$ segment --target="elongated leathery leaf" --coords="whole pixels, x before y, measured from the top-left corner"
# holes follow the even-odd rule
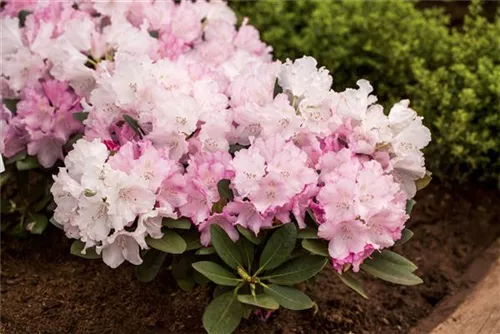
[[[301,291],[295,288],[282,286],[275,284],[271,284],[269,285],[263,285],[264,289],[264,293],[269,295],[273,297],[279,304],[285,308],[292,310],[301,310],[308,309],[313,307],[313,303],[311,299],[305,294]]]
[[[279,304],[272,296],[264,294],[259,294],[254,296],[252,295],[238,295],[237,298],[241,303],[247,304],[267,309],[275,310],[279,308]]]
[[[354,276],[351,272],[348,271],[341,274],[337,274],[341,281],[350,288],[357,293],[363,297],[363,298],[368,299],[368,298],[363,288],[362,283],[362,282],[355,277]]]
[[[82,250],[84,249],[85,243],[79,240],[75,240],[72,244],[70,249],[70,253],[77,256],[87,259],[97,259],[101,258],[101,255],[96,253],[95,249],[94,247],[86,249],[85,254],[82,254]]]
[[[244,306],[237,299],[233,292],[227,292],[216,297],[207,307],[204,312],[202,320],[205,330],[210,334],[230,334],[238,327],[244,312]]]
[[[210,228],[211,237],[211,241],[217,253],[224,262],[229,266],[235,270],[238,266],[243,267],[243,263],[242,258],[237,246],[220,226],[216,225],[211,225]]]
[[[187,248],[187,244],[185,240],[177,233],[171,230],[167,230],[162,238],[156,239],[149,237],[146,238],[146,241],[149,246],[167,253],[180,254],[184,252]]]
[[[297,231],[295,225],[292,223],[288,223],[279,228],[271,235],[262,252],[259,262],[259,271],[274,269],[286,261],[290,256],[295,246],[297,235]]]
[[[286,285],[293,285],[304,281],[312,277],[322,270],[328,259],[324,257],[315,255],[306,255],[298,257],[286,262],[281,266],[266,275],[263,279],[266,278],[271,282]]]
[[[243,280],[236,277],[236,276],[221,266],[216,263],[208,261],[199,261],[201,262],[196,262],[192,264],[194,269],[202,274],[215,283],[220,285],[231,286],[236,286]]]
[[[392,259],[388,259],[381,256],[374,256],[373,258],[365,260],[361,266],[362,270],[374,276],[392,283],[404,285],[415,285],[423,283],[422,279],[412,273],[415,269],[414,267],[399,263],[395,263]]]
[[[153,249],[149,249],[146,253],[142,258],[143,259],[143,263],[137,266],[135,271],[137,279],[142,282],[149,282],[153,280],[157,275],[167,256],[167,254],[163,252]]]
[[[303,239],[301,244],[303,248],[314,254],[322,256],[327,257],[329,256],[328,249],[328,244],[325,242],[321,240],[309,239]]]

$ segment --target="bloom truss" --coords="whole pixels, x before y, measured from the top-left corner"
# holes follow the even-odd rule
[[[101,2],[81,1],[74,5],[62,3],[39,4],[23,3],[26,7],[18,8],[16,3],[8,3],[3,15],[4,47],[2,58],[9,97],[20,98],[16,115],[3,109],[2,154],[8,158],[26,147],[46,168],[62,157],[61,148],[72,134],[83,131],[84,135],[67,155],[51,189],[56,205],[53,219],[64,228],[67,237],[81,240],[81,253],[94,252],[113,269],[126,261],[138,265],[144,264],[144,249],[171,249],[179,235],[168,228],[179,227],[196,230],[206,255],[213,246],[222,260],[239,274],[242,282],[248,282],[254,299],[238,296],[240,303],[274,309],[274,299],[283,307],[301,309],[279,299],[289,288],[266,285],[257,275],[281,266],[294,250],[297,225],[306,251],[327,256],[336,272],[359,271],[363,263],[401,239],[408,216],[407,208],[422,181],[428,178],[422,150],[430,141],[430,133],[407,99],[395,104],[386,115],[367,80],[358,80],[358,88],[337,92],[331,90],[332,76],[311,57],[281,62],[271,61],[270,48],[260,41],[258,32],[245,21],[238,29],[234,13],[223,2]],[[218,244],[226,242],[226,250],[239,243],[249,239],[256,245],[265,238],[268,242],[261,253],[259,270],[251,271],[252,262],[236,266]],[[281,262],[269,256],[268,246],[279,238],[284,246],[288,234],[294,243]],[[206,267],[198,262],[192,267],[217,283],[225,286]],[[16,16],[20,9],[33,11],[21,29]],[[257,301],[255,284],[261,284],[269,299]],[[88,116],[82,125],[71,120],[74,113]],[[207,316],[205,327],[210,332],[216,332]],[[177,254],[189,249],[181,239],[182,249]]]

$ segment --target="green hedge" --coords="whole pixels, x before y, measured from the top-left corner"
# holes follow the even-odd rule
[[[419,10],[415,8],[415,4],[407,1],[299,1],[287,1],[231,2],[232,6],[241,17],[246,15],[261,32],[262,39],[273,46],[275,57],[282,60],[299,57],[305,54],[313,56],[332,72],[336,91],[354,86],[357,79],[362,77],[371,81],[380,100],[389,104],[403,98],[410,98],[415,109],[425,117],[424,121],[433,133],[433,141],[427,152],[427,165],[437,175],[448,180],[477,180],[498,182],[500,178],[500,19],[497,14],[495,23],[490,23],[482,16],[480,3],[476,1],[471,6],[463,27],[456,29],[449,29],[449,19],[442,11],[434,9]]]

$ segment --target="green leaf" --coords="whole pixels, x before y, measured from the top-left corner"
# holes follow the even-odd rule
[[[178,285],[182,290],[186,291],[190,291],[195,286],[194,273],[195,272],[192,267],[194,260],[194,256],[189,253],[185,253],[181,255],[175,255],[174,260],[171,266],[172,274]]]
[[[135,119],[128,115],[123,115],[123,117],[128,126],[129,126],[141,139],[144,134],[144,132],[140,127],[138,123]]]
[[[238,266],[243,267],[243,263],[242,258],[237,246],[235,244],[221,227],[217,225],[210,225],[211,240],[212,244],[220,258],[229,266],[235,270]]]
[[[29,156],[25,158],[26,159],[16,161],[16,168],[20,171],[28,170],[40,167],[39,163],[36,157],[34,156]]]
[[[417,190],[418,191],[423,189],[429,185],[432,179],[431,175],[430,174],[426,174],[423,178],[420,179],[415,182]]]
[[[355,277],[350,271],[348,271],[341,274],[337,274],[341,281],[350,288],[363,297],[363,298],[368,299],[368,298],[363,288],[362,283],[362,282]]]
[[[18,15],[19,21],[19,25],[21,28],[25,26],[26,17],[30,14],[31,14],[31,12],[26,10],[21,10]]]
[[[15,115],[17,112],[17,103],[21,100],[19,99],[2,99],[2,101],[6,108],[10,111]]]
[[[26,225],[26,228],[30,233],[35,234],[41,234],[44,232],[48,225],[48,220],[46,216],[42,214],[31,213],[30,215],[29,213],[29,219]]]
[[[185,240],[177,233],[171,230],[164,231],[164,235],[161,239],[156,239],[149,237],[146,238],[146,241],[149,246],[167,253],[178,254],[182,254],[187,248],[187,244]]]
[[[260,239],[253,234],[254,233],[244,228],[240,225],[237,225],[237,229],[240,233],[242,235],[248,240],[254,244],[257,245],[261,244],[260,243]]]
[[[64,230],[63,225],[59,224],[54,218],[53,216],[52,218],[50,218],[49,222],[53,225],[59,229],[63,230],[63,228]]]
[[[408,199],[410,200],[407,200],[406,205],[406,214],[410,215],[414,206],[416,203],[416,201],[412,199]]]
[[[215,283],[220,285],[231,286],[236,286],[244,280],[238,278],[232,273],[216,263],[208,261],[200,261],[192,264],[192,266],[195,270],[199,272]]]
[[[19,160],[22,160],[26,158],[27,156],[27,152],[25,151],[21,151],[5,161],[5,164],[11,164]]]
[[[237,299],[232,292],[227,292],[215,298],[207,307],[204,312],[202,320],[205,330],[210,334],[230,334],[238,327],[244,312],[244,307]]]
[[[402,232],[402,236],[400,240],[399,239],[398,244],[403,244],[410,240],[413,237],[414,233],[410,230],[408,228],[404,228]]]
[[[12,172],[8,171],[3,171],[5,172],[0,173],[0,187],[2,187],[8,183],[11,178],[12,178],[14,174]]]
[[[75,240],[72,244],[70,249],[70,253],[77,256],[87,259],[97,259],[101,258],[101,255],[96,253],[95,248],[96,247],[87,248],[85,254],[82,254],[82,250],[84,249],[85,243],[79,240]]]
[[[5,215],[9,214],[9,213],[13,212],[14,208],[11,201],[10,201],[6,198],[0,198],[0,214]]]
[[[151,249],[146,252],[144,256],[142,256],[143,262],[135,268],[135,273],[138,280],[142,282],[149,282],[153,280],[157,275],[161,268],[167,256],[167,254],[163,252],[153,249]]]
[[[269,295],[273,297],[282,307],[292,310],[301,310],[308,309],[313,307],[313,303],[311,299],[305,294],[301,291],[295,288],[290,287],[286,287],[275,284],[268,285],[263,285],[264,293]]]
[[[328,244],[324,242],[319,240],[307,239],[303,239],[301,244],[303,248],[314,254],[323,256],[325,257],[329,257],[328,248]]]
[[[415,285],[423,283],[422,279],[412,273],[414,270],[411,266],[403,265],[390,259],[379,256],[374,256],[373,258],[365,260],[361,266],[362,270],[374,276],[386,281],[402,285]]]
[[[412,272],[419,268],[413,263],[404,257],[396,253],[389,250],[383,250],[382,252],[373,254],[373,258],[380,260],[383,260],[394,264],[395,265],[406,267]]]
[[[209,255],[215,253],[215,249],[212,247],[203,247],[199,249],[195,252],[195,255]]]
[[[73,146],[77,141],[83,137],[83,133],[78,133],[70,137],[64,146],[64,149],[67,151],[71,151],[73,147]]]
[[[173,218],[163,218],[162,222],[163,226],[165,226],[169,228],[178,229],[183,229],[188,230],[190,229],[192,225],[191,221],[187,218],[171,219]]]
[[[89,112],[76,112],[72,114],[73,118],[78,121],[82,123],[88,118]]]
[[[199,232],[195,231],[182,235],[184,240],[187,242],[186,251],[188,251],[201,248],[202,246],[200,242],[200,236]]]
[[[295,225],[292,223],[288,223],[275,230],[267,242],[262,252],[259,263],[259,271],[266,270],[270,270],[276,268],[287,260],[288,260],[295,246],[297,235],[297,231]]]
[[[283,88],[279,85],[278,80],[277,78],[275,81],[273,92],[273,98],[275,98],[278,94],[283,93]]]
[[[33,205],[33,207],[31,210],[31,211],[36,212],[38,212],[46,208],[49,203],[53,200],[53,197],[51,193],[48,193],[39,201]]]
[[[230,180],[226,179],[223,179],[219,181],[217,185],[219,194],[221,199],[226,199],[224,200],[229,201],[233,200],[234,196],[232,191],[229,187],[230,183]]]
[[[285,285],[293,285],[305,281],[314,276],[323,269],[329,259],[324,257],[315,255],[304,255],[306,256],[301,256],[288,261],[281,266],[269,273],[260,279],[268,279],[270,282]]]
[[[239,302],[246,304],[256,306],[262,308],[274,310],[278,309],[280,305],[279,304],[272,296],[264,294],[258,294],[254,296],[252,295],[246,294],[248,295],[238,295],[237,298]]]
[[[251,268],[254,260],[254,254],[255,252],[254,245],[246,239],[244,238],[240,238],[237,242],[236,244],[241,253],[244,267],[249,272],[251,272]]]
[[[314,228],[309,226],[307,226],[303,229],[299,229],[297,237],[299,239],[318,239],[318,237],[317,233],[318,233],[317,229]]]

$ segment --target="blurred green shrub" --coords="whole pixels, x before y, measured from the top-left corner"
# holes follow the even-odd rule
[[[237,1],[230,3],[241,17],[246,16],[250,18],[250,23],[258,28],[264,41],[273,46],[275,57],[282,60],[310,55],[331,71],[334,79],[334,89],[339,90],[355,86],[356,79],[363,77],[370,80],[380,101],[390,104],[403,98],[410,98],[414,109],[424,116],[424,121],[433,133],[433,141],[427,152],[427,166],[437,175],[446,180],[459,180],[500,181],[500,18],[498,14],[494,23],[488,22],[481,14],[480,1],[474,1],[469,8],[469,12],[462,27],[449,29],[449,19],[441,10],[433,9],[420,10],[415,8],[415,3],[404,1],[296,1]]]

